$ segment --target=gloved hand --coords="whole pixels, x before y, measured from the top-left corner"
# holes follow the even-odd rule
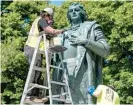
[[[93,95],[93,94],[95,90],[94,86],[89,86],[87,91],[89,91],[87,92],[91,95]]]

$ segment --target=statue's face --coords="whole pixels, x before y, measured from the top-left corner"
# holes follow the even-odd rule
[[[82,11],[80,7],[78,6],[70,6],[68,12],[69,15],[71,20],[72,20],[72,21],[76,19],[77,21],[80,20],[81,20],[81,13]]]

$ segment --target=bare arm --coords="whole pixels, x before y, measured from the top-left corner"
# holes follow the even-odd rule
[[[99,89],[96,89],[93,94],[94,97],[99,97],[102,93],[103,92]]]
[[[47,33],[54,34],[51,36],[55,35],[55,37],[58,33],[59,34],[63,32],[62,30],[58,30],[53,28],[49,25],[45,19],[41,18],[38,22],[38,24],[41,29],[42,31],[42,29]]]
[[[47,28],[43,28],[43,30],[49,33],[55,34],[55,35],[59,34],[63,32],[63,30],[58,30],[53,28],[49,26],[45,27]]]

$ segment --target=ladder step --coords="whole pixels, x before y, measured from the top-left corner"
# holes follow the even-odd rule
[[[60,94],[58,95],[52,95],[52,98],[56,98],[62,96]],[[46,96],[49,98],[51,96]]]
[[[63,68],[56,66],[50,65],[50,67],[58,69],[63,70]]]
[[[49,89],[49,87],[37,84],[31,83],[30,82],[30,86],[36,87],[36,88]]]
[[[41,71],[41,72],[46,70],[46,68],[45,68],[34,66],[34,70]]]
[[[40,67],[34,66],[34,70],[41,71],[42,73],[42,70],[46,70],[46,68],[42,68]],[[50,65],[50,67],[55,68],[61,70],[63,70],[63,68],[52,65]]]
[[[37,104],[41,105],[44,105],[44,102],[35,102],[30,100],[26,101],[28,100],[24,101],[24,104],[29,105],[39,105]]]
[[[38,53],[41,54],[45,54],[45,50],[39,50]],[[55,54],[53,52],[49,51],[48,53],[52,55]]]
[[[45,50],[39,50],[38,53],[41,54],[45,54]]]
[[[41,98],[34,97],[30,99],[25,99],[24,103],[27,104],[38,104],[36,105],[40,104],[44,105],[44,103],[48,101],[48,98],[47,97]]]
[[[52,100],[61,101],[62,102],[71,103],[71,101],[69,100],[67,100],[59,98],[52,98]]]
[[[67,86],[67,84],[61,82],[51,81],[51,83],[60,85]]]
[[[67,92],[64,93],[55,95],[52,95],[52,98],[54,98],[66,95],[69,93]],[[47,97],[49,97],[48,95]]]
[[[63,96],[68,94],[68,92],[66,92],[64,93],[60,94]]]

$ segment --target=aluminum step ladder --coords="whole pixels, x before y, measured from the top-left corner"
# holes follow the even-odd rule
[[[28,92],[35,88],[39,88],[48,90],[49,92],[49,96],[46,97],[49,98],[50,104],[51,105],[53,105],[53,102],[54,100],[60,102],[68,103],[72,105],[73,105],[71,94],[69,86],[68,79],[65,68],[64,67],[64,66],[61,53],[66,50],[66,48],[60,45],[56,45],[48,47],[47,47],[48,45],[45,32],[41,32],[36,45],[37,45],[34,51],[33,57],[31,62],[30,67],[26,81],[23,93],[21,99],[20,105],[24,105],[25,103],[25,99],[27,95]],[[31,83],[32,72],[35,70],[41,71],[45,69],[46,70],[47,78],[47,86],[42,85],[33,83]],[[50,77],[50,69],[53,68],[55,69],[53,70],[63,70],[64,74],[63,73],[65,81],[63,82],[52,81]],[[36,57],[38,53],[41,53],[45,55],[46,64],[46,68],[42,68],[35,66]],[[65,86],[67,88],[66,91],[66,92],[55,95],[52,95],[52,90],[51,85],[54,84],[62,86]],[[61,61],[59,66],[52,65],[50,64],[50,60],[51,56],[50,58],[49,54],[51,55],[56,54],[58,53],[60,57],[60,61]],[[39,48],[39,46],[42,39],[44,41],[45,51],[40,51]],[[65,99],[61,99],[60,96],[66,96],[66,94],[69,98],[69,100]],[[31,103],[34,104],[38,104],[36,103]]]

